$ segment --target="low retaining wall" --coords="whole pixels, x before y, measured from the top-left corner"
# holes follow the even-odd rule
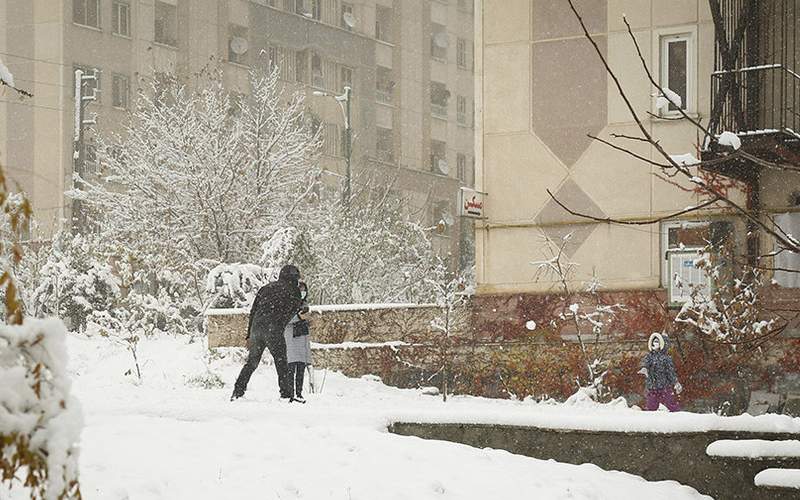
[[[606,470],[619,470],[640,476],[651,481],[674,480],[692,487],[719,500],[750,499],[795,500],[800,497],[798,490],[772,490],[754,486],[754,476],[766,468],[800,468],[800,459],[765,459],[759,460],[706,456],[706,449],[709,444],[720,439],[798,439],[799,434],[784,434],[716,431],[691,433],[631,433],[565,430],[486,424],[441,424],[396,422],[389,427],[390,432],[401,435],[455,442],[482,448],[502,449],[516,454],[574,464],[592,463]]]
[[[432,305],[400,304],[359,304],[342,306],[312,306],[310,312],[304,316],[309,321],[314,343],[339,344],[346,342],[378,343],[396,341],[418,342],[431,336],[431,321],[439,313],[439,309]],[[247,309],[217,309],[207,311],[205,323],[208,338],[209,348],[224,347],[245,347],[249,313]]]

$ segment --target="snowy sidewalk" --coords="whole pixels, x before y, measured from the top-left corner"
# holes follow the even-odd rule
[[[111,346],[106,339],[69,338],[76,393],[83,403],[86,420],[81,453],[81,480],[85,499],[237,499],[241,498],[377,500],[382,499],[483,499],[487,498],[664,499],[708,498],[674,482],[650,483],[629,474],[604,471],[592,465],[575,466],[517,456],[503,451],[475,449],[464,445],[391,435],[385,429],[390,416],[403,412],[418,414],[443,410],[497,412],[530,410],[533,404],[462,397],[444,405],[438,398],[422,395],[420,391],[393,389],[371,380],[355,380],[328,373],[323,395],[310,395],[308,405],[290,405],[272,396],[276,385],[271,367],[263,366],[255,373],[246,400],[228,402],[230,389],[203,389],[186,385],[185,379],[208,373],[209,368],[230,385],[241,365],[230,357],[204,362],[205,349],[198,343],[189,345],[182,339],[142,340],[139,353],[144,381],[137,386],[124,373],[131,365],[130,354],[120,347]]]

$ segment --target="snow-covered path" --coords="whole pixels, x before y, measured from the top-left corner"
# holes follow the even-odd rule
[[[144,380],[139,386],[123,373],[132,366],[130,354],[104,339],[71,338],[69,344],[75,391],[82,402],[86,420],[81,449],[81,481],[85,499],[328,499],[359,500],[396,499],[517,499],[677,499],[704,498],[691,489],[673,482],[650,483],[629,474],[604,471],[592,465],[574,466],[513,455],[504,451],[475,449],[463,445],[390,435],[385,424],[392,413],[434,412],[443,407],[439,399],[413,391],[387,387],[374,380],[352,379],[328,373],[323,394],[311,395],[307,405],[290,404],[277,400],[272,367],[262,366],[255,374],[245,400],[228,402],[229,388],[207,389],[187,385],[185,379],[212,370],[230,385],[240,366],[234,356],[205,361],[203,346],[175,339],[143,340],[139,352]],[[517,409],[527,404],[472,398],[456,398],[446,406],[448,410]]]

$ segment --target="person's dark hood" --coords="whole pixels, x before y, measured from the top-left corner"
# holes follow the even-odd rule
[[[278,280],[287,281],[291,283],[296,286],[300,278],[300,271],[296,266],[292,265],[286,265],[281,269]]]

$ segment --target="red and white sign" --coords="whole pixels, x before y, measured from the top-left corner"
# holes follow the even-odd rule
[[[485,193],[480,192],[467,188],[462,187],[460,190],[459,200],[460,206],[460,215],[465,217],[480,218],[484,218]]]

